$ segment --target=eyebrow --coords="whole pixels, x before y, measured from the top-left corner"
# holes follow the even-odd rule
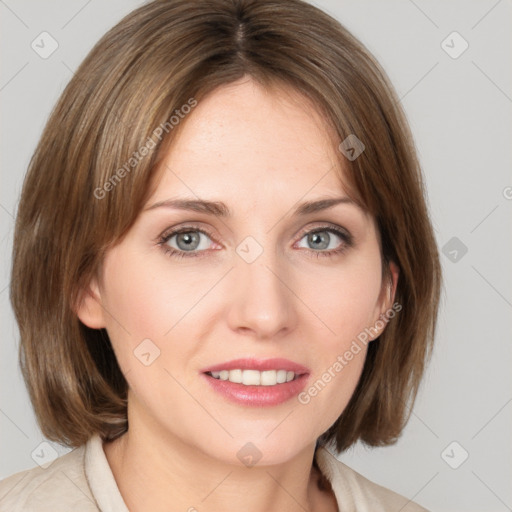
[[[232,213],[227,205],[220,201],[213,201],[198,199],[177,198],[160,201],[144,209],[144,211],[153,210],[159,208],[169,208],[203,213],[223,218],[231,217]],[[347,196],[342,197],[321,199],[313,201],[308,201],[301,204],[294,210],[293,215],[300,216],[304,216],[331,208],[339,204],[349,204],[360,208],[358,204]]]

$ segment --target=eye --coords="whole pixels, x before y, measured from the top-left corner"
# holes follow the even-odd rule
[[[208,242],[204,239],[211,239],[211,235],[207,231],[194,227],[184,227],[164,233],[158,241],[158,245],[162,246],[163,250],[171,256],[184,257],[192,257],[201,256],[208,248]]]
[[[340,254],[353,245],[352,236],[346,231],[341,228],[333,226],[325,226],[307,232],[301,239],[306,241],[306,249],[313,249],[314,256],[319,257],[325,256],[330,257]]]

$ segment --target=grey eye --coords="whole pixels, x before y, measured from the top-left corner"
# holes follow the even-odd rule
[[[328,229],[321,230],[315,231],[305,234],[302,240],[306,239],[307,246],[299,245],[299,247],[304,247],[308,249],[328,250],[335,249],[339,246],[342,241],[341,236]],[[338,243],[336,245],[336,239],[338,239]],[[332,245],[334,242],[334,246]]]
[[[193,251],[207,248],[208,244],[203,243],[203,247],[201,247],[201,236],[208,239],[209,237],[205,234],[199,231],[188,231],[175,234],[170,237],[167,243],[172,247],[178,250],[185,251]],[[175,243],[172,244],[173,239],[175,239]]]

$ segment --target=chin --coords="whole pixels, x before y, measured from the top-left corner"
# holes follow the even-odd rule
[[[210,442],[209,446],[205,447],[205,451],[214,458],[227,464],[233,464],[241,467],[268,466],[283,464],[294,458],[309,445],[314,445],[317,438],[305,439],[304,434],[298,431],[292,432],[283,430],[278,432],[279,427],[269,435],[272,429],[266,430],[246,430],[245,434],[226,439],[226,435],[214,445]]]

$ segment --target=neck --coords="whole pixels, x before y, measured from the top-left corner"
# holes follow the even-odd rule
[[[132,420],[128,431],[118,439],[104,445],[104,451],[126,505],[131,512],[181,510],[191,512],[199,512],[206,509],[210,512],[220,512],[244,510],[248,512],[274,512],[324,510],[326,501],[332,504],[332,496],[326,496],[326,491],[320,489],[318,483],[321,474],[313,465],[315,443],[309,445],[289,460],[280,464],[246,467],[234,461],[230,463],[213,458],[196,447],[170,435],[168,431],[164,433]]]

